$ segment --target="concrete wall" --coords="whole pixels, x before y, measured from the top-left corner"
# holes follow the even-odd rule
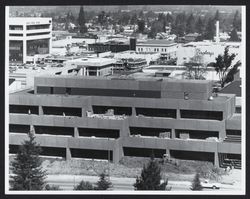
[[[154,108],[171,109],[176,109],[178,113],[180,109],[186,109],[192,110],[215,111],[223,111],[223,119],[229,119],[232,115],[234,111],[235,107],[234,103],[234,97],[230,98],[223,96],[216,97],[213,101],[203,100],[187,100],[181,99],[177,100],[172,98],[166,99],[162,98],[160,99],[156,98],[152,99],[148,98],[140,98],[132,97],[134,98],[124,97],[114,97],[92,96],[83,96],[49,95],[45,94],[37,95],[28,94],[24,95],[16,94],[11,94],[9,100],[10,104],[46,106],[71,107],[77,107],[82,108],[87,110],[91,110],[93,105],[116,106],[122,106],[135,108],[136,107]],[[230,105],[233,107],[230,109]]]
[[[189,93],[189,99],[206,100],[211,96],[212,92],[212,82],[204,80],[203,81],[199,80],[173,80],[167,79],[169,80],[156,81],[155,79],[135,80],[128,80],[130,79],[122,80],[117,80],[113,79],[88,77],[89,78],[66,77],[60,76],[62,77],[46,77],[36,77],[35,82],[35,92],[37,86],[60,87],[86,88],[107,89],[135,90],[160,91],[162,98],[167,98],[184,99],[184,92]]]

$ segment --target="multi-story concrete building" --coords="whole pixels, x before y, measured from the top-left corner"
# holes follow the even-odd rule
[[[235,113],[235,95],[229,94],[212,94],[212,82],[204,80],[174,80],[161,78],[123,79],[109,77],[74,77],[64,76],[48,77],[35,77],[34,92],[27,91],[11,94],[9,98],[10,112],[9,122],[10,140],[10,152],[15,151],[17,146],[27,137],[26,133],[33,129],[36,136],[37,142],[41,144],[44,154],[63,156],[69,159],[74,157],[110,159],[117,163],[124,156],[150,156],[152,150],[157,158],[167,154],[174,158],[210,161],[217,165],[223,166],[226,159],[234,160],[236,166],[240,166],[241,156],[241,115]]]
[[[48,55],[51,51],[52,33],[52,18],[36,18],[32,17],[28,18],[24,17],[14,18],[14,17],[9,19],[9,57],[9,61],[12,62],[26,63],[27,62],[34,62],[35,54],[39,57],[43,57]]]

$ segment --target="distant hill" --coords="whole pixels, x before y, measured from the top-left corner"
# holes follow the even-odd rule
[[[99,5],[95,6],[84,6],[86,12],[87,11],[94,11],[98,12],[102,11],[109,12],[115,12],[119,10],[131,10],[158,11],[179,11],[192,12],[194,11],[199,12],[203,11],[204,12],[216,12],[216,10],[218,10],[225,13],[231,13],[236,11],[237,10],[241,11],[240,6],[218,6],[200,5],[196,6],[192,5],[142,5],[129,5],[125,6],[117,5],[102,6]],[[75,15],[78,14],[79,10],[79,6],[12,6],[11,5],[10,10],[11,13],[15,13],[16,11],[21,12],[44,12],[44,11],[48,12],[52,11],[60,13],[66,13],[70,11]]]

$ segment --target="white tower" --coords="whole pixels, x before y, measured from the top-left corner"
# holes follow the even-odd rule
[[[218,43],[220,42],[219,33],[219,21],[216,21],[216,40],[215,38],[217,44]]]

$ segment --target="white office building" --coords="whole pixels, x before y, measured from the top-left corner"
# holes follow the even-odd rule
[[[45,18],[23,17],[19,17],[17,18],[9,18],[9,61],[11,62],[20,63],[33,62],[37,59],[42,58],[50,54],[52,45],[51,46],[52,38],[52,18]]]

